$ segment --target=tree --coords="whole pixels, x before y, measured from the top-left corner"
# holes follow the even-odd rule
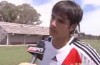
[[[19,23],[26,24],[39,24],[42,22],[39,20],[40,14],[38,13],[37,12],[33,7],[28,4],[24,4],[17,6],[13,4],[9,3],[5,1],[1,1],[3,2],[0,2],[0,21],[11,22]]]
[[[40,14],[38,14],[34,8],[28,4],[24,4],[22,5],[17,6],[18,10],[19,9],[18,19],[17,17],[17,22],[28,24],[34,24],[34,22],[40,23],[39,16],[40,18]]]
[[[11,22],[13,22],[17,17],[17,15],[18,13],[15,5],[7,2],[6,1],[2,1],[1,3],[0,1],[0,21]]]

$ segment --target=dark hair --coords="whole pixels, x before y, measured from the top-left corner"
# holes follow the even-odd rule
[[[68,20],[70,21],[70,25],[75,24],[79,24],[82,18],[83,14],[83,12],[80,6],[73,1],[61,1],[57,3],[56,3],[53,8],[52,10],[52,14],[53,14],[62,18],[63,18],[63,20],[69,19]]]

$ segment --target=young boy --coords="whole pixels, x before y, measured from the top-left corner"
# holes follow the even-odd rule
[[[52,10],[52,12],[50,24],[50,35],[51,37],[46,40],[45,40],[44,44],[45,42],[45,49],[44,53],[43,58],[40,65],[100,65],[100,57],[98,53],[91,47],[90,46],[83,43],[79,40],[73,36],[74,32],[76,28],[79,24],[82,18],[83,14],[83,12],[79,5],[77,4],[73,1],[69,1],[65,0],[67,1],[61,1],[55,4]]]

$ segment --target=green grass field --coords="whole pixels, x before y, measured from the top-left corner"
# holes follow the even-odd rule
[[[22,62],[30,62],[32,57],[33,56],[26,51],[27,47],[28,46],[0,46],[0,65],[17,65]],[[99,54],[100,54],[100,40],[90,40],[92,41],[88,40],[81,40],[84,41],[87,43],[90,43],[91,46],[96,49]]]
[[[31,58],[32,55],[27,52],[26,53],[26,48],[28,47],[24,46],[7,46],[9,47],[5,46],[0,46],[0,65],[17,65],[22,62],[28,62],[32,59]]]

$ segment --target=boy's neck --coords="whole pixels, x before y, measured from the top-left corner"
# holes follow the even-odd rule
[[[68,38],[53,38],[52,42],[53,46],[57,49],[59,49],[66,45],[67,43],[70,39],[70,37],[66,37]]]

